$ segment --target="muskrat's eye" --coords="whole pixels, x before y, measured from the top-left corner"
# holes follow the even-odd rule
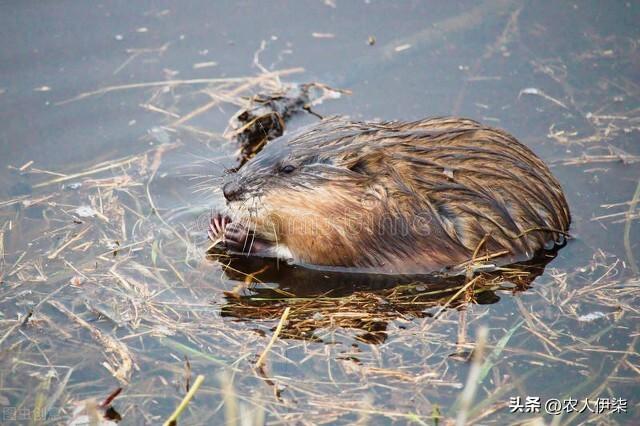
[[[288,174],[292,173],[295,169],[296,168],[292,165],[286,165],[281,168],[281,172]]]

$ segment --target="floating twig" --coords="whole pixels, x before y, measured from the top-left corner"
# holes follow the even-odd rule
[[[272,336],[270,341],[259,358],[256,363],[257,369],[262,367],[268,353],[275,342],[281,331],[289,315],[290,307],[287,307],[284,311],[280,320],[273,335]]]

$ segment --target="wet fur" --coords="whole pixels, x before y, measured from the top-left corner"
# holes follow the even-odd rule
[[[560,185],[543,162],[530,150],[504,131],[482,125],[472,120],[451,117],[429,119],[410,123],[394,122],[353,122],[341,117],[333,117],[275,140],[237,172],[226,178],[242,187],[240,198],[229,203],[229,210],[233,221],[246,229],[246,238],[255,238],[273,244],[273,254],[289,252],[295,262],[334,266],[370,268],[393,272],[423,272],[437,270],[468,261],[476,251],[480,254],[508,251],[503,257],[506,261],[529,259],[549,242],[560,241],[570,225],[569,209]],[[281,170],[287,163],[296,167],[293,173],[285,174]]]

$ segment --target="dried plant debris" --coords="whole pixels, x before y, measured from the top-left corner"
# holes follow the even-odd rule
[[[313,105],[317,105],[329,98],[338,98],[349,91],[334,89],[319,83],[307,83],[305,84],[286,84],[274,91],[266,93],[258,93],[249,99],[246,107],[242,109],[231,118],[227,135],[240,143],[239,167],[259,152],[267,142],[284,134],[286,123],[292,116],[303,111],[316,115],[311,109]]]

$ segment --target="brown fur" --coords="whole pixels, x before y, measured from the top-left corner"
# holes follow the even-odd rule
[[[251,203],[260,205],[255,214],[240,214],[257,236],[288,247],[296,261],[321,265],[363,267],[392,272],[425,272],[456,265],[471,259],[476,252],[480,255],[505,252],[501,259],[505,262],[530,258],[549,242],[561,240],[570,223],[569,209],[560,185],[543,162],[530,150],[504,131],[461,118],[438,118],[409,123],[396,122],[374,123],[351,122],[343,118],[330,118],[274,142],[249,163],[237,178]],[[295,164],[299,168],[290,176],[278,175],[277,166],[285,163]],[[400,226],[402,233],[381,224],[387,219]],[[240,210],[232,202],[230,208]]]

